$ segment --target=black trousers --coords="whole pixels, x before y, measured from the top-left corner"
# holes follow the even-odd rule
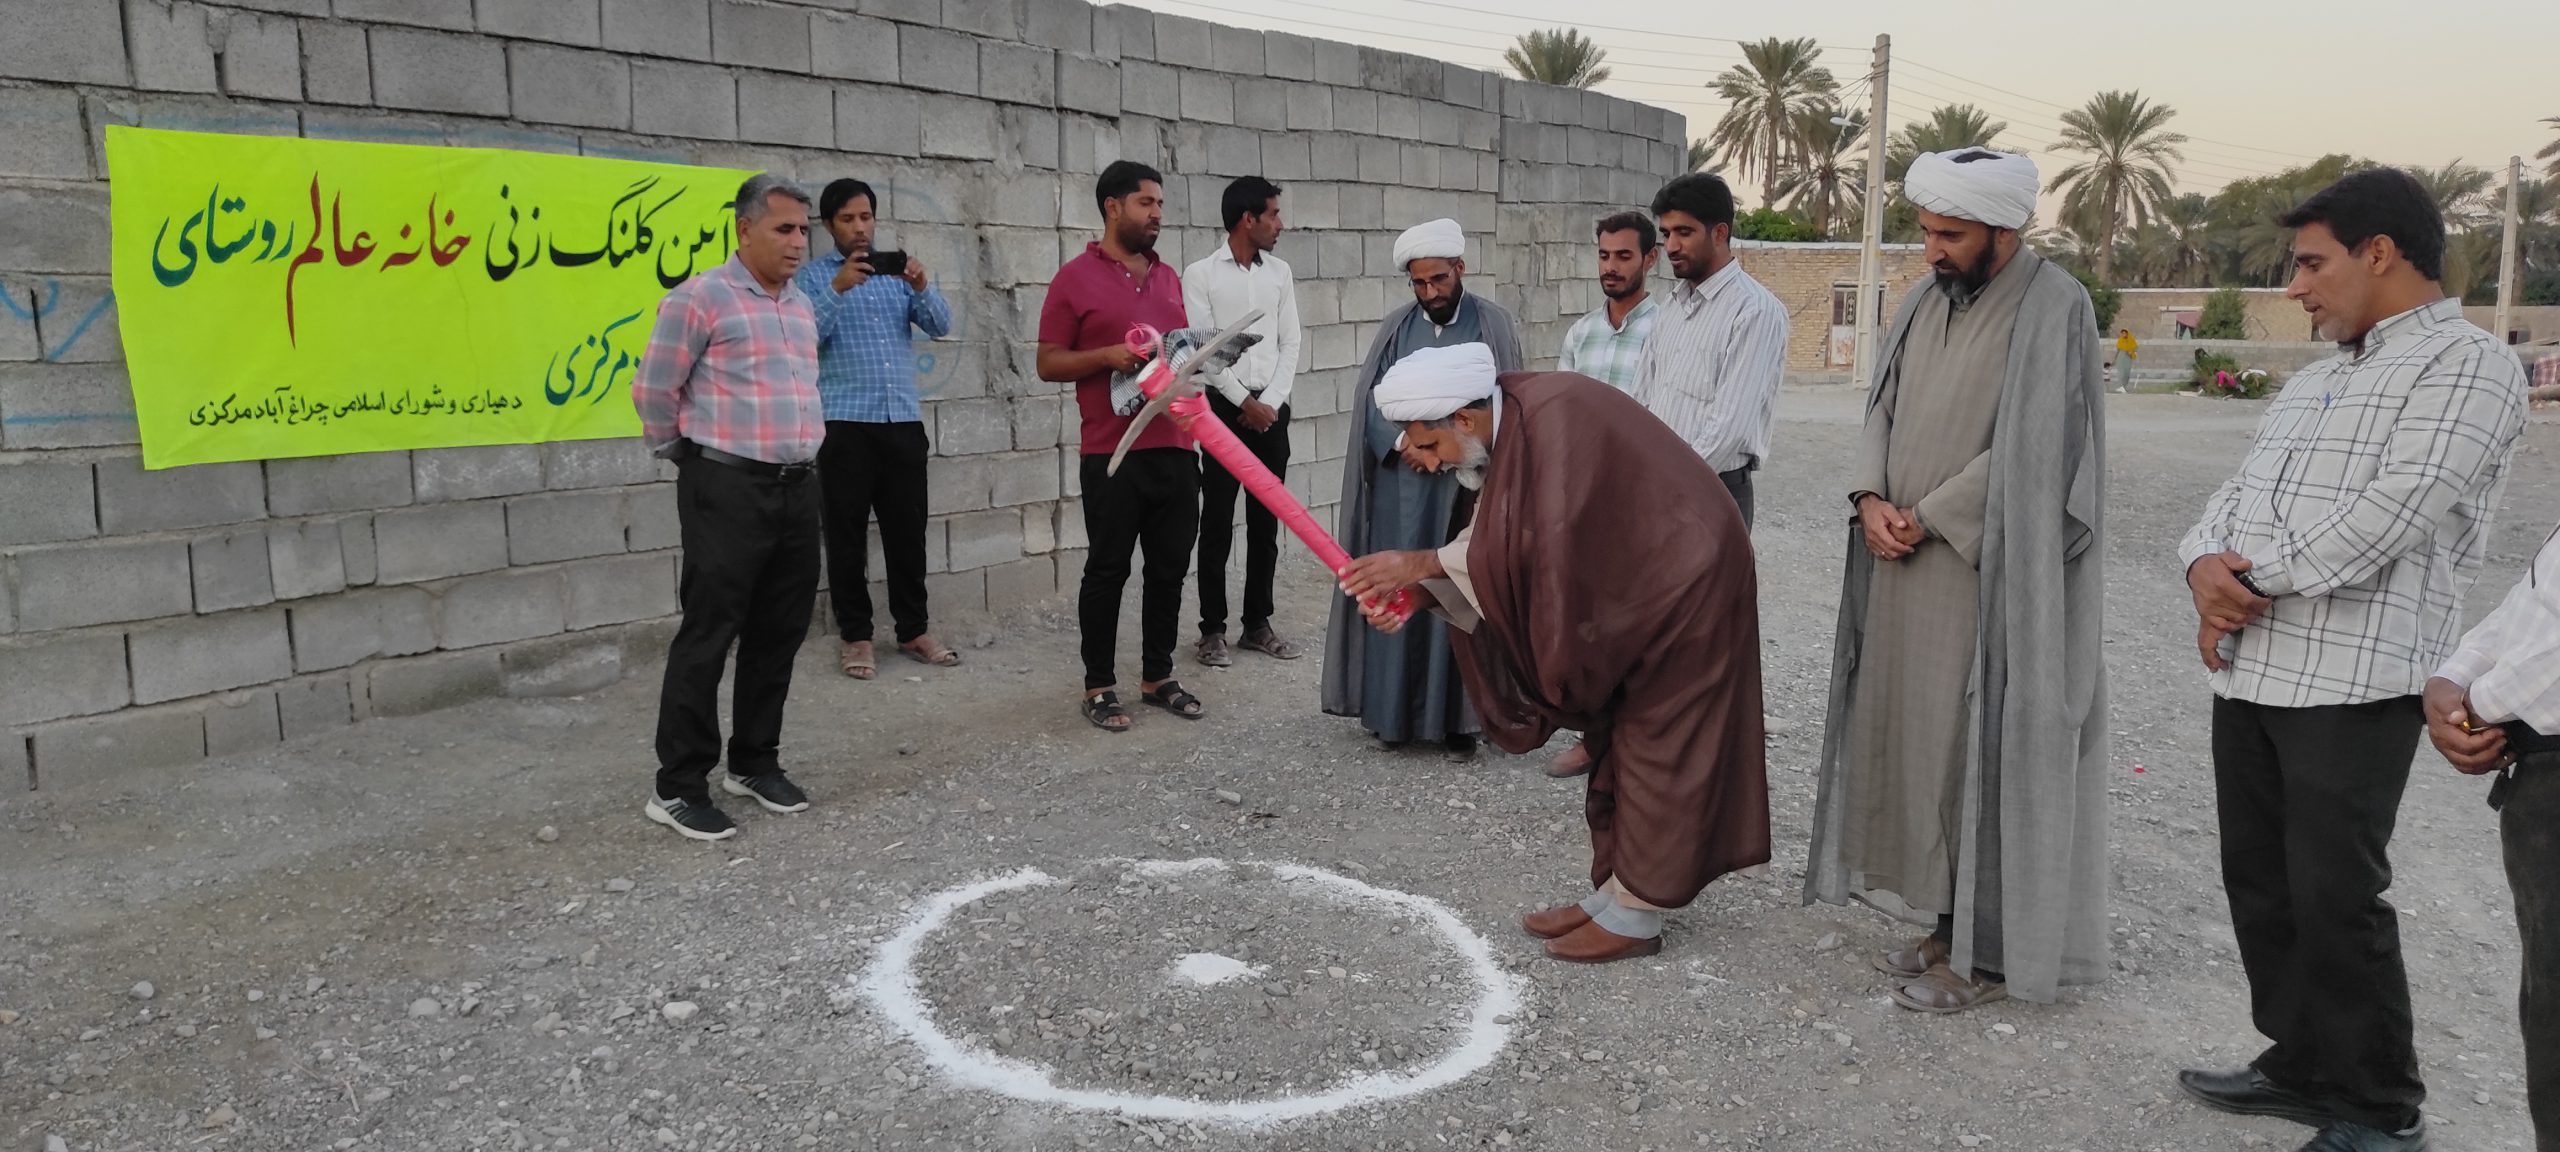
[[[2274,1042],[2252,1065],[2271,1079],[2310,1095],[2342,1118],[2390,1131],[2414,1124],[2425,1095],[2414,1052],[2412,1014],[2395,908],[2382,896],[2392,880],[2387,850],[2424,721],[2419,698],[2408,695],[2359,705],[2282,708],[2216,698],[2212,734],[2225,887],[2251,996],[2253,1023]]]
[[[2530,755],[2515,767],[2500,808],[2501,840],[2522,946],[2522,972],[2518,1001],[2525,1053],[2525,1081],[2539,1152],[2560,1152],[2560,752]]]
[[[1134,552],[1143,546],[1142,600],[1142,680],[1149,683],[1172,677],[1183,583],[1199,527],[1200,467],[1194,449],[1131,450],[1116,477],[1107,473],[1108,455],[1085,455],[1081,459],[1082,506],[1090,545],[1079,594],[1081,649],[1088,691],[1116,684],[1116,644],[1122,599]]]
[[[1747,466],[1719,474],[1719,478],[1726,486],[1739,508],[1747,529],[1752,525],[1754,508],[1752,476],[1754,468]]]
[[[1241,482],[1205,451],[1201,456],[1201,518],[1198,538],[1200,630],[1204,635],[1225,633],[1229,614],[1225,569],[1232,547],[1235,504],[1242,490]],[[1274,585],[1278,551],[1279,520],[1269,508],[1246,496],[1246,554],[1242,625],[1247,635],[1266,627],[1274,611]],[[1211,407],[1262,463],[1284,479],[1290,455],[1289,412],[1284,405],[1268,431],[1254,432],[1240,421],[1240,410],[1213,389],[1207,395]]]
[[[752,776],[777,769],[782,720],[796,652],[809,630],[820,569],[820,492],[813,478],[788,483],[695,456],[681,462],[676,494],[683,556],[679,594],[682,617],[665,669],[656,737],[658,796],[669,799],[708,800],[707,776],[722,758],[717,693],[731,646],[737,649],[733,694],[734,732],[727,747],[730,772]]]
[[[867,523],[876,515],[879,524],[890,610],[898,643],[904,644],[926,634],[928,623],[924,537],[928,519],[927,472],[929,444],[922,422],[884,423],[829,421],[818,460],[824,501],[825,548],[831,602],[841,638],[850,642],[874,639],[873,608],[868,586]]]

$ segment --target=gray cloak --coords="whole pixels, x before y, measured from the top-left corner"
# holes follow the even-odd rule
[[[2016,318],[1993,434],[1979,558],[1979,629],[1967,690],[1968,755],[1962,786],[1951,966],[1970,972],[1977,955],[2000,958],[2012,996],[2050,1003],[2061,984],[2096,982],[2106,969],[2106,741],[2102,637],[2104,430],[2097,327],[2085,289],[2058,264],[2040,267]],[[1854,520],[1850,528],[1805,898],[1842,904],[1863,894],[1843,860],[1845,752],[1874,561]],[[1894,396],[1902,348],[1921,298],[1936,287],[1925,282],[1907,297],[1881,346],[1886,351],[1871,387],[1870,409]]]

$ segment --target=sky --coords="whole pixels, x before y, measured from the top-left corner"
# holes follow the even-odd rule
[[[2456,159],[2500,171],[2510,155],[2531,156],[2556,136],[2542,118],[2560,116],[2560,2],[2549,0],[2331,0],[2322,5],[2250,0],[2151,6],[2048,0],[1832,0],[1823,4],[1716,5],[1698,0],[1495,0],[1470,4],[1452,0],[1130,0],[1146,7],[1220,22],[1373,45],[1506,72],[1500,53],[1519,33],[1570,23],[1608,49],[1613,75],[1602,90],[1685,114],[1693,137],[1706,136],[1724,107],[1704,85],[1741,59],[1734,41],[1811,36],[1826,48],[1824,62],[1862,108],[1870,96],[1862,83],[1879,32],[1893,37],[1888,120],[1897,125],[1947,103],[1972,102],[2011,127],[1999,142],[2029,148],[2048,177],[2071,160],[2042,150],[2056,138],[2060,113],[2104,89],[2131,88],[2178,110],[2169,127],[2192,137],[2177,179],[2182,189],[2209,193],[2230,180],[2277,171],[2335,151],[2391,163],[2434,166]]]

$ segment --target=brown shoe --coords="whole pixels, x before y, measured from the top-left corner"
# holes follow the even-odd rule
[[[1564,936],[1550,941],[1544,950],[1553,958],[1572,963],[1597,964],[1657,954],[1661,949],[1660,937],[1634,938],[1619,936],[1594,923],[1587,923]]]
[[[1532,937],[1551,940],[1562,937],[1591,922],[1591,917],[1577,904],[1567,904],[1521,917],[1521,926]]]
[[[1950,954],[1949,945],[1932,935],[1921,937],[1905,947],[1880,954],[1873,959],[1873,966],[1880,972],[1907,980],[1920,978],[1934,965],[1946,962]]]

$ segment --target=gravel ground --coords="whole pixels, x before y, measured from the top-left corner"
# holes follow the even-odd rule
[[[2182,1064],[2235,1064],[2257,1050],[2219,885],[2204,711],[2173,543],[2243,446],[2257,407],[2173,397],[2111,397],[2110,667],[2113,690],[2116,974],[2050,1008],[2013,1003],[1943,1019],[1893,1009],[1867,959],[1909,931],[1866,912],[1797,905],[1842,543],[1836,481],[1854,444],[1857,396],[1819,389],[1785,396],[1778,460],[1761,478],[1761,554],[1777,861],[1767,879],[1722,881],[1671,921],[1660,957],[1591,970],[1548,963],[1511,920],[1583,891],[1578,788],[1544,780],[1534,758],[1377,752],[1351,724],[1314,713],[1316,660],[1183,671],[1214,712],[1196,725],[1148,709],[1130,736],[1105,737],[1074,716],[1073,628],[1056,614],[987,630],[961,670],[890,668],[872,685],[833,676],[822,644],[804,652],[785,758],[820,806],[794,817],[738,809],[743,834],[715,847],[684,842],[643,821],[655,670],[583,700],[485,702],[438,715],[372,722],[256,756],[9,794],[0,813],[0,1149],[1256,1149],[2182,1149],[2293,1146],[2307,1129],[2209,1114],[2176,1097],[2169,1075]],[[2527,1148],[2513,1009],[2515,934],[2484,790],[2423,751],[2404,807],[2396,887],[2439,1148]],[[919,902],[949,887],[1036,866],[1058,880],[970,903],[920,943],[912,975],[950,1035],[1048,1069],[1058,1087],[1238,1102],[1414,1070],[1453,1052],[1481,986],[1453,946],[1412,913],[1320,897],[1246,862],[1298,863],[1439,902],[1482,938],[1521,998],[1492,1064],[1438,1091],[1253,1131],[1026,1104],[952,1082],[852,987]],[[2492,605],[2560,513],[2559,430],[2537,418],[2520,455],[2473,616]],[[1317,639],[1325,584],[1311,569],[1292,572],[1281,623]],[[1202,985],[1176,971],[1195,952],[1261,971]],[[1228,870],[1164,871],[1129,863],[1204,857],[1240,862]]]

